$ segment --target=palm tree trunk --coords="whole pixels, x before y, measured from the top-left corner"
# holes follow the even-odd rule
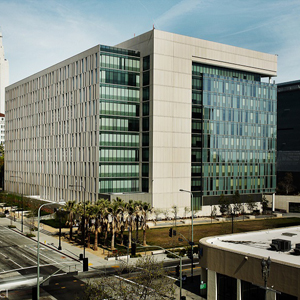
[[[138,221],[139,223],[138,217],[136,217],[136,242],[138,242]]]
[[[131,248],[132,240],[132,226],[130,226],[128,236],[128,247]]]
[[[112,231],[111,246],[111,250],[114,250],[115,248],[114,244],[115,246],[115,229],[114,220],[112,220]]]
[[[98,227],[95,226],[95,230],[94,245],[94,251],[97,251],[98,249]]]
[[[104,241],[105,246],[106,244],[108,234],[107,227],[105,230]]]
[[[69,239],[72,240],[72,231],[73,225],[71,222],[70,226]]]
[[[122,226],[120,235],[121,239],[121,246],[125,245],[124,244],[123,237],[124,239],[124,227]]]
[[[87,245],[88,250],[90,247],[90,231],[91,230],[87,229],[87,239],[88,237]]]
[[[144,227],[143,232],[143,246],[146,246],[146,230]]]

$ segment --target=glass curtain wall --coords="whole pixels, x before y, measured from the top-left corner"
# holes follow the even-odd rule
[[[135,192],[139,191],[139,129],[140,93],[139,89],[140,85],[140,56],[138,52],[106,46],[101,46],[100,53],[100,114],[99,119],[100,133],[99,142],[100,146],[99,151],[99,193]]]
[[[143,57],[143,91],[142,100],[143,98],[142,107],[142,116],[143,114],[142,123],[142,192],[149,192],[149,135],[149,126],[150,104],[150,55]]]
[[[193,63],[192,94],[192,191],[196,194],[210,195],[231,194],[238,190],[242,194],[275,193],[276,183],[275,168],[276,146],[276,124],[277,96],[276,85],[260,82],[260,75]]]

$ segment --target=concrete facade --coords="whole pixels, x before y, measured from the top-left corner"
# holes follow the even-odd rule
[[[156,30],[154,30],[119,44],[116,46],[139,50],[142,56],[150,55],[152,66],[151,74],[153,78],[150,95],[152,104],[152,113],[150,121],[152,145],[150,152],[151,169],[150,174],[150,190],[153,206],[161,205],[162,198],[164,203],[164,208],[175,206],[180,207],[190,206],[190,194],[182,193],[178,189],[190,190],[191,184],[191,121],[192,107],[191,103],[192,91],[192,62],[196,62],[262,74],[267,77],[277,76],[277,56],[217,43]]]
[[[7,134],[5,189],[17,192],[18,182],[12,176],[21,176],[25,194],[38,195],[45,199],[56,200],[62,199],[79,201],[84,198],[94,202],[99,196],[101,177],[99,166],[99,133],[99,92],[100,76],[91,82],[92,71],[96,74],[99,70],[99,62],[95,59],[99,52],[99,45],[12,85],[6,89],[6,98],[7,112],[6,116]],[[140,200],[150,202],[155,208],[168,209],[177,205],[179,215],[183,215],[184,207],[190,207],[190,194],[179,192],[179,189],[191,190],[191,174],[192,160],[191,156],[192,130],[192,64],[197,63],[251,73],[270,78],[277,75],[277,56],[156,30],[153,30],[117,45],[120,49],[133,49],[140,53],[141,63],[146,56],[150,56],[149,160],[149,172],[145,176],[140,173],[139,192],[107,193],[109,198],[119,197],[125,200]],[[92,97],[80,101],[80,93],[86,89],[92,89]],[[142,127],[142,91],[143,87],[141,83],[140,90],[140,128]],[[142,154],[144,149],[140,140],[140,153],[139,157],[140,169],[145,162]],[[81,187],[76,191],[70,190],[69,185],[85,186],[84,192]],[[144,189],[141,184],[143,175],[148,184]],[[88,67],[83,66],[83,62],[88,61]],[[141,70],[141,82],[145,73]],[[77,86],[79,76],[83,78]],[[209,207],[202,211],[211,211]],[[140,136],[145,133],[140,129]]]
[[[289,213],[295,213],[293,212],[299,213],[300,211],[300,196],[286,195],[276,195],[275,198],[275,209],[278,210]],[[269,207],[271,207],[272,199],[272,195],[266,195],[266,198],[269,202]]]
[[[5,114],[0,113],[0,144],[5,145]]]

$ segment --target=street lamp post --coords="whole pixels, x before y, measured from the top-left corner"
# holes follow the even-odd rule
[[[191,245],[191,253],[192,251],[191,258],[192,262],[191,269],[191,277],[193,282],[193,247],[194,243],[193,230],[193,220],[194,216],[193,203],[193,193],[190,191],[181,189],[178,191],[183,192],[185,192],[190,194],[191,196],[191,204],[192,220],[191,225],[192,229],[192,233],[190,245]]]
[[[180,259],[180,300],[182,297],[182,257],[162,247],[154,245],[152,246],[147,245],[146,247],[140,244],[139,245],[143,248],[159,248],[175,256]]]
[[[56,212],[58,215],[57,215],[59,219],[59,241],[58,250],[62,250],[61,241],[61,217],[62,211],[58,209]],[[62,203],[62,200],[61,201]]]
[[[64,204],[64,202],[49,202],[51,203],[46,203],[41,205],[38,210],[38,228],[37,245],[37,300],[39,300],[40,292],[40,280],[39,282],[40,276],[40,234],[39,236],[40,230],[40,214],[41,208],[48,205],[59,204]]]
[[[59,225],[59,243],[58,250],[62,250],[61,243],[61,215],[59,218],[60,227]]]
[[[85,256],[85,233],[86,227],[85,220],[86,210],[85,201],[83,201],[84,207],[83,224],[83,234],[82,232],[83,238],[83,271],[88,271],[88,262]],[[69,185],[69,187],[73,188],[78,187],[84,190],[85,194],[86,192],[86,190],[84,186],[75,184],[76,185]]]
[[[269,256],[268,259],[262,259],[261,263],[262,271],[262,276],[264,280],[265,294],[265,299],[267,299],[267,280],[270,274],[270,270],[271,260]]]
[[[22,208],[21,223],[21,232],[23,232],[23,208],[24,210],[23,205],[23,186],[22,184],[21,195]],[[21,176],[15,176],[11,175],[10,177],[12,178],[16,178],[21,179],[22,182],[23,180]]]

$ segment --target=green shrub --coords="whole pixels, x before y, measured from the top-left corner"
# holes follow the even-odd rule
[[[31,237],[29,238],[34,237],[36,236],[32,233],[28,233],[27,232],[26,237]]]
[[[138,257],[141,257],[141,254],[136,253],[138,254],[134,255],[131,255],[130,253],[130,257],[132,258],[136,257],[134,258]]]
[[[180,249],[179,253],[179,257],[180,256],[182,257],[186,255],[186,249],[184,248],[182,249]]]
[[[178,258],[177,254],[178,256],[179,254],[175,252],[172,253],[168,252],[167,255],[168,258]]]

